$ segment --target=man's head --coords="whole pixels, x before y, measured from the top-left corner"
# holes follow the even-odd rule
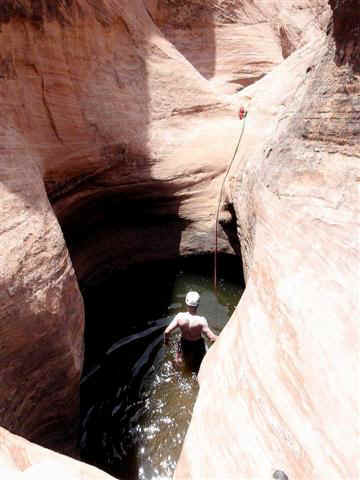
[[[194,291],[189,291],[186,296],[185,301],[185,302],[189,309],[194,310],[196,310],[199,304],[200,298],[200,296],[198,292]]]

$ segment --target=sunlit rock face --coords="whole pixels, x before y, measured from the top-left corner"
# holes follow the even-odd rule
[[[336,2],[333,21],[328,33],[296,52],[268,76],[242,92],[240,98],[248,104],[249,114],[240,154],[229,183],[229,190],[237,216],[247,283],[245,292],[235,313],[203,364],[200,374],[200,392],[175,478],[270,478],[279,469],[291,479],[328,478],[334,479],[358,478],[358,383],[359,367],[356,359],[359,349],[357,320],[359,316],[359,199],[357,185],[359,178],[359,126],[360,88],[356,51],[358,36],[349,37],[345,22],[342,29],[348,38],[342,38],[339,17],[357,2]],[[358,33],[359,24],[351,26]]]
[[[232,93],[265,74],[296,48],[321,29],[328,14],[325,0],[318,0],[309,5],[302,0],[290,6],[288,1],[270,2],[214,2],[136,1],[132,2],[103,0],[94,4],[85,0],[49,2],[7,2],[1,11],[3,48],[2,78],[6,97],[7,127],[21,133],[37,154],[50,200],[64,232],[78,278],[86,280],[107,273],[116,262],[138,261],[212,250],[214,242],[209,234],[213,229],[215,208],[221,177],[231,157],[239,131],[239,123],[234,114],[231,98],[222,97],[223,92]],[[162,249],[151,246],[158,237],[163,239]]]
[[[19,132],[37,155],[49,197],[66,237],[77,275],[82,280],[105,271],[117,262],[140,261],[211,249],[213,243],[208,237],[214,223],[213,214],[219,183],[235,143],[239,125],[231,105],[216,95],[208,83],[163,35],[153,22],[142,1],[98,2],[95,9],[86,0],[59,5],[55,13],[44,8],[42,17],[28,9],[2,25],[2,35],[7,68],[3,81],[7,112],[7,129]],[[164,243],[158,248],[158,238]]]
[[[148,0],[147,4],[152,17],[166,37],[203,76],[208,79],[211,85],[221,91],[228,93],[233,93],[253,83],[285,59],[297,48],[313,37],[327,22],[329,11],[327,0],[316,0],[311,2],[282,0],[272,1],[257,1],[247,0],[243,1],[225,0],[204,1],[194,0]]]
[[[214,242],[209,240],[219,183],[232,149],[239,126],[233,107],[218,98],[205,80],[162,35],[153,23],[142,2],[97,2],[95,7],[87,2],[9,2],[0,4],[1,40],[0,82],[1,182],[1,304],[0,327],[2,346],[0,353],[1,374],[0,424],[26,437],[59,448],[67,444],[76,427],[83,346],[83,306],[72,264],[79,279],[83,281],[107,273],[109,269],[130,262],[174,256],[180,252],[208,251]],[[71,251],[71,261],[58,220],[61,224]]]
[[[0,427],[0,477],[4,480],[46,480],[50,478],[54,480],[82,480],[85,478],[88,480],[110,480],[115,478],[98,469],[34,444],[18,436],[14,435]]]
[[[240,153],[227,188],[227,202],[234,204],[248,284],[246,294],[234,317],[204,365],[200,398],[177,474],[195,478],[247,474],[255,476],[281,469],[292,474],[320,471],[321,460],[329,472],[351,473],[351,441],[342,456],[335,447],[341,421],[347,427],[344,438],[351,438],[347,376],[337,372],[351,371],[354,315],[348,313],[357,300],[349,296],[355,283],[354,240],[356,236],[352,182],[357,151],[357,44],[343,21],[336,23],[349,3],[335,2],[334,44],[320,36],[329,12],[325,2],[251,1],[176,2],[151,0],[47,1],[8,0],[0,5],[1,39],[0,77],[1,187],[1,278],[0,423],[12,431],[51,446],[67,445],[76,425],[79,380],[82,365],[83,305],[72,266],[84,284],[127,264],[214,249],[214,219],[220,185],[238,139],[240,125],[235,114],[239,103],[248,104],[250,112]],[[9,434],[3,431],[1,463],[13,468],[6,443]],[[273,73],[236,95],[229,95],[259,78],[288,57]],[[324,417],[337,411],[340,421],[329,424]],[[267,420],[270,404],[282,419]],[[312,38],[313,44],[291,54]],[[223,237],[219,249],[230,249]],[[212,446],[219,443],[218,457]],[[237,417],[224,415],[235,410]]]

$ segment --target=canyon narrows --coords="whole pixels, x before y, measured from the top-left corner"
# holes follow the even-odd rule
[[[174,334],[168,346],[164,345],[163,336],[164,329],[177,313],[184,310],[186,292],[196,290],[200,295],[199,313],[207,318],[212,331],[219,335],[230,317],[240,298],[243,288],[240,262],[232,255],[218,255],[218,283],[215,295],[213,283],[213,256],[203,255],[179,260],[144,264],[114,273],[104,281],[83,291],[86,315],[84,373],[81,384],[81,416],[80,443],[82,459],[122,479],[143,480],[150,478],[172,478],[191,416],[198,389],[197,379],[198,363],[178,368],[174,362],[180,333]]]
[[[200,391],[174,478],[270,478],[275,470],[283,470],[291,478],[358,478],[356,459],[357,397],[354,376],[359,371],[356,361],[359,272],[358,251],[359,229],[358,193],[359,169],[359,52],[360,10],[358,0],[246,1],[102,0],[95,3],[89,0],[7,0],[0,4],[0,100],[3,112],[0,118],[1,313],[0,388],[0,471],[3,478],[40,478],[56,471],[60,478],[111,478],[101,471],[38,446],[9,432],[62,452],[73,452],[79,412],[79,386],[83,360],[84,306],[78,283],[102,281],[122,266],[209,252],[214,250],[214,223],[220,186],[241,130],[236,110],[243,104],[249,111],[241,148],[226,183],[222,221],[220,251],[241,250],[247,289],[232,318],[205,359],[200,372]]]

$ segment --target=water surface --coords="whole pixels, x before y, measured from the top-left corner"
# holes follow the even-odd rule
[[[206,317],[212,330],[219,334],[231,315],[242,293],[241,267],[236,258],[221,257],[220,262],[218,286],[215,296],[212,275],[212,258],[206,257],[173,263],[161,264],[135,268],[112,279],[107,284],[87,292],[87,348],[86,369],[82,384],[82,432],[80,444],[83,459],[102,468],[118,478],[135,480],[170,479],[173,474],[191,416],[198,391],[196,373],[175,367],[173,360],[178,334],[174,334],[169,347],[163,345],[163,330],[177,312],[184,310],[184,297],[189,290],[197,290],[201,295],[199,314]],[[105,320],[103,308],[116,316],[118,321]],[[120,323],[122,334],[118,333]],[[109,330],[108,336],[103,329]]]

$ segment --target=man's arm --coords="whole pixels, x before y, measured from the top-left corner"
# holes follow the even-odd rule
[[[164,342],[167,346],[168,342],[169,336],[177,327],[178,329],[178,318],[176,315],[174,319],[173,319],[165,330],[164,333]]]
[[[206,335],[208,339],[212,342],[215,342],[218,337],[209,327],[207,324],[203,326],[202,333]]]

